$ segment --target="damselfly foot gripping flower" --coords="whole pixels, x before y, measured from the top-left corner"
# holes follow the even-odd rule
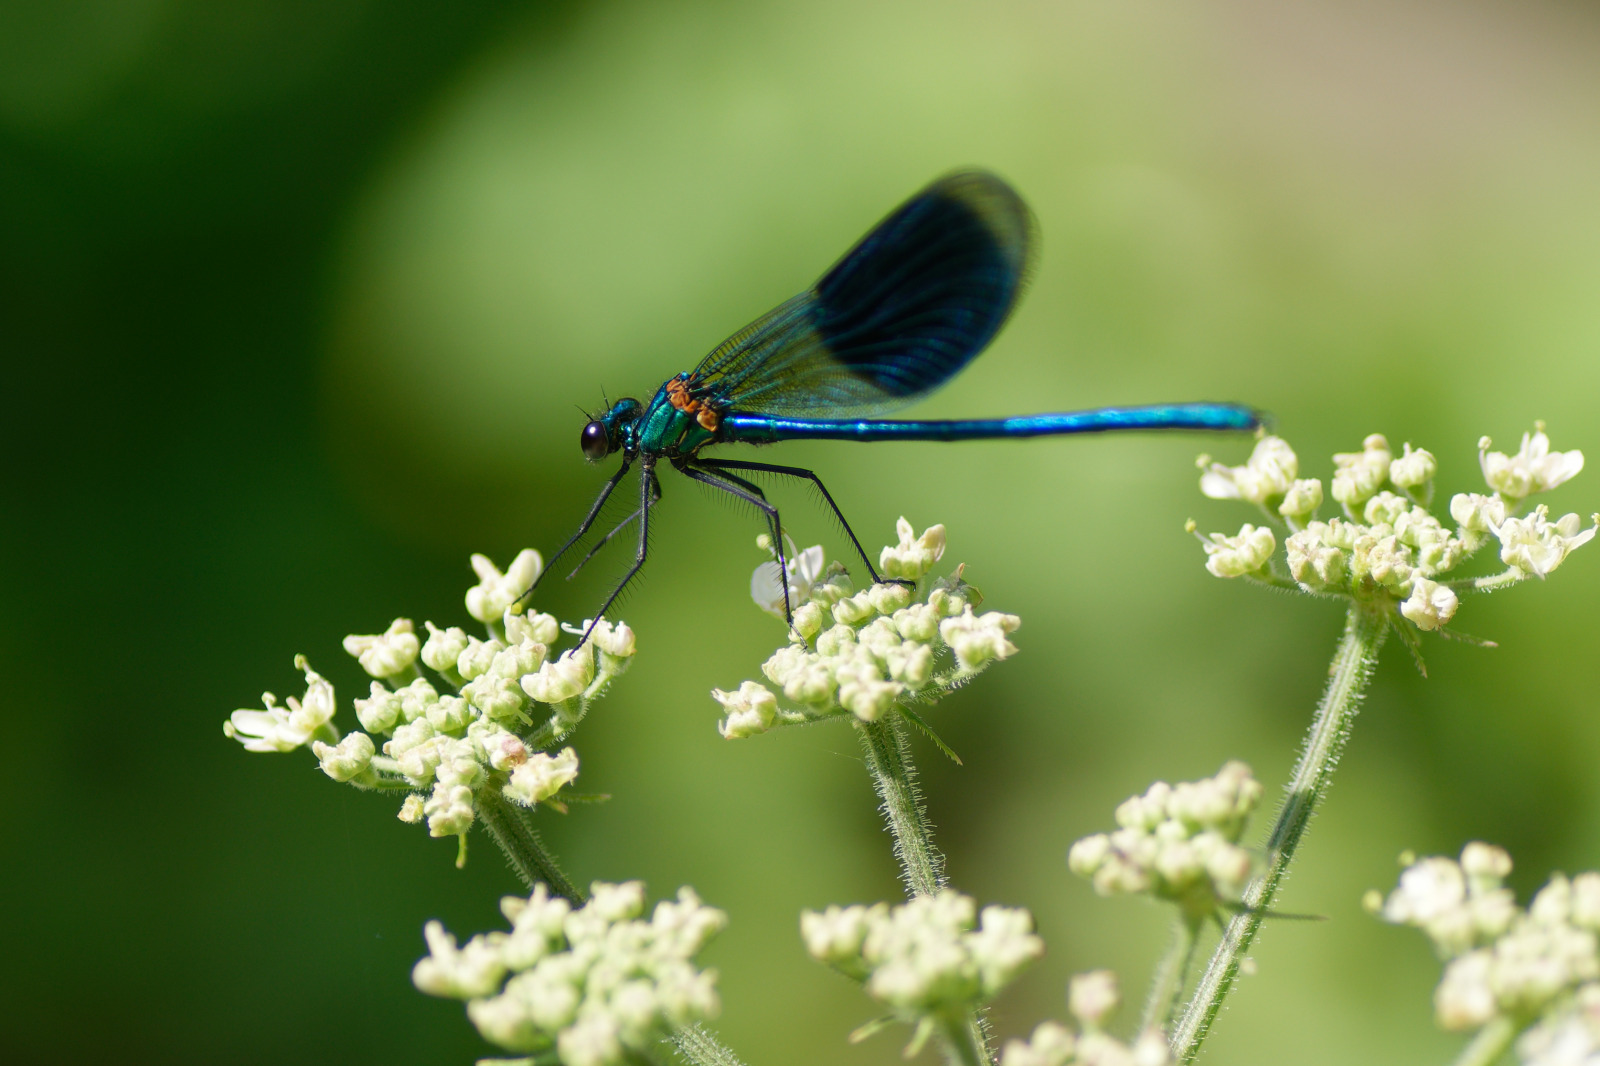
[[[982,598],[964,579],[961,565],[946,577],[929,579],[946,548],[944,526],[934,525],[918,535],[903,517],[897,524],[898,544],[884,548],[879,560],[883,575],[915,583],[915,588],[886,582],[857,593],[843,565],[826,562],[820,546],[785,553],[790,563],[788,599],[794,613],[790,641],[761,667],[768,682],[746,681],[734,691],[712,691],[726,713],[718,725],[724,738],[749,737],[778,726],[846,716],[873,723],[893,709],[934,701],[1017,650],[1008,637],[1021,623],[1015,615],[975,611]],[[758,566],[752,579],[752,596],[762,608],[782,618],[784,597],[775,561]],[[764,536],[757,543],[771,552],[771,539]],[[780,705],[775,687],[792,707]]]
[[[625,670],[635,652],[635,637],[626,624],[596,623],[587,643],[552,657],[552,648],[565,630],[550,614],[521,613],[514,602],[538,574],[542,564],[538,553],[528,548],[504,574],[484,555],[471,558],[480,582],[466,593],[466,608],[487,628],[483,637],[425,622],[425,641],[409,619],[395,619],[383,634],[346,636],[344,646],[372,679],[368,696],[353,701],[361,729],[342,736],[332,722],[337,706],[332,685],[297,655],[296,666],[306,675],[306,695],[282,705],[268,692],[262,710],[235,710],[223,731],[253,752],[291,751],[308,745],[328,777],[361,788],[407,792],[398,816],[408,822],[426,822],[433,837],[463,836],[476,819],[485,789],[521,806],[561,806],[561,793],[578,775],[578,757],[571,747],[558,748],[611,681]]]

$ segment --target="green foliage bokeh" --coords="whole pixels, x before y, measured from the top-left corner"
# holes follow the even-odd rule
[[[350,697],[365,687],[337,641],[402,616],[460,623],[468,552],[556,546],[604,476],[578,455],[579,408],[650,389],[815,276],[898,201],[947,168],[982,164],[1013,180],[1039,216],[1043,252],[1031,292],[994,348],[920,411],[930,416],[996,415],[1124,402],[1233,398],[1270,410],[1312,477],[1374,430],[1436,452],[1443,493],[1479,487],[1474,442],[1486,432],[1507,450],[1541,417],[1557,445],[1600,456],[1600,140],[1600,17],[1574,5],[1359,7],[1123,3],[483,4],[156,0],[71,6],[3,0],[0,19],[0,343],[4,367],[0,641],[11,802],[3,826],[9,965],[0,983],[0,1050],[7,1061],[466,1062],[484,1051],[455,1004],[421,998],[407,980],[427,917],[464,932],[490,927],[513,880],[483,837],[461,873],[452,846],[393,820],[393,802],[332,786],[306,756],[248,757],[221,737],[220,720],[263,690],[298,692],[290,657],[302,651]],[[1215,581],[1181,523],[1232,530],[1248,514],[1198,497],[1193,454],[1243,460],[1245,440],[1144,437],[960,445],[786,445],[781,460],[817,469],[869,545],[890,539],[896,516],[949,525],[951,553],[998,608],[1021,615],[1020,654],[934,712],[965,767],[916,749],[954,883],[982,900],[1030,907],[1050,950],[994,1010],[1002,1036],[1062,1013],[1067,974],[1109,965],[1136,1001],[1166,934],[1164,912],[1129,900],[1101,901],[1065,871],[1065,848],[1154,778],[1193,779],[1238,756],[1274,789],[1288,771],[1341,621],[1338,608]],[[722,973],[723,1033],[752,1063],[892,1061],[891,1037],[844,1045],[871,1005],[803,954],[798,909],[896,896],[895,872],[851,734],[835,727],[722,742],[707,691],[751,677],[783,633],[747,599],[758,522],[668,475],[650,569],[619,614],[639,632],[639,659],[579,734],[583,787],[615,798],[549,821],[549,839],[577,880],[645,878],[657,896],[688,882],[733,920],[707,957]],[[1282,902],[1331,921],[1269,928],[1213,1045],[1228,1063],[1445,1061],[1453,1045],[1429,1020],[1435,965],[1421,939],[1363,916],[1361,891],[1391,884],[1400,849],[1453,853],[1471,837],[1508,847],[1524,894],[1550,871],[1600,868],[1596,628],[1600,565],[1587,548],[1546,584],[1464,603],[1456,625],[1501,643],[1492,651],[1427,639],[1427,681],[1391,645],[1333,793]],[[801,544],[842,540],[814,499],[797,490],[777,495]],[[618,558],[541,602],[570,620],[594,609]],[[1591,473],[1551,500],[1557,511],[1597,509]]]

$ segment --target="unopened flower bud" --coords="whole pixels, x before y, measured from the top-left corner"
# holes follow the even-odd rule
[[[567,747],[554,756],[544,753],[535,753],[514,769],[503,791],[507,797],[525,806],[533,806],[553,796],[562,788],[575,779],[578,773],[578,760],[574,749]]]
[[[343,646],[347,653],[358,659],[363,669],[370,675],[377,678],[388,678],[410,670],[421,649],[410,619],[395,619],[382,635],[351,635],[344,638]]]

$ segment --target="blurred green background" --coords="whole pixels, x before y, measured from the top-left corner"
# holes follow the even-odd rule
[[[1548,419],[1556,445],[1600,453],[1600,11],[1574,3],[935,2],[430,4],[398,0],[0,1],[1,646],[8,759],[0,1056],[9,1061],[464,1063],[485,1051],[455,1004],[422,998],[408,983],[427,917],[465,933],[497,926],[496,899],[516,885],[484,837],[459,873],[453,848],[393,819],[395,802],[331,785],[307,756],[248,757],[220,734],[229,710],[300,689],[290,658],[302,650],[351,697],[365,687],[338,640],[405,616],[459,624],[469,554],[559,544],[606,474],[580,460],[578,407],[653,389],[751,317],[803,287],[900,199],[948,168],[979,163],[1009,177],[1036,209],[1044,242],[1034,289],[993,349],[919,412],[929,416],[996,415],[1145,400],[1238,399],[1272,410],[1313,477],[1374,430],[1437,452],[1443,493],[1476,488],[1479,434],[1510,450],[1536,417]],[[965,764],[917,748],[955,883],[981,900],[1031,907],[1050,950],[993,1011],[1003,1037],[1061,1015],[1067,975],[1109,965],[1137,1001],[1167,932],[1163,910],[1095,896],[1064,869],[1065,848],[1154,778],[1189,779],[1243,757],[1275,791],[1289,770],[1341,622],[1338,607],[1215,581],[1181,523],[1232,529],[1248,515],[1197,495],[1194,453],[1243,461],[1247,440],[1147,437],[963,445],[785,445],[781,460],[818,469],[869,545],[891,538],[894,518],[949,524],[951,550],[996,607],[1022,615],[1021,654],[934,712]],[[845,1045],[872,1005],[803,955],[798,909],[896,896],[895,874],[850,730],[835,726],[724,743],[707,690],[751,677],[783,634],[746,596],[758,523],[669,475],[651,567],[620,613],[640,634],[638,662],[579,733],[584,786],[615,798],[546,825],[577,880],[645,878],[658,896],[689,882],[733,919],[707,957],[722,973],[723,1033],[752,1063],[895,1062],[901,1034]],[[1444,1062],[1459,1043],[1430,1022],[1436,967],[1422,938],[1364,916],[1361,891],[1392,885],[1400,849],[1453,852],[1475,836],[1510,848],[1523,894],[1556,869],[1600,867],[1598,548],[1588,548],[1547,584],[1465,604],[1458,626],[1501,642],[1496,651],[1427,640],[1428,681],[1391,645],[1335,787],[1282,902],[1331,921],[1270,927],[1210,1047],[1218,1063]],[[581,619],[607,588],[605,569],[541,593],[544,608]],[[777,496],[801,544],[839,539],[803,491]],[[1600,501],[1592,474],[1550,501],[1587,515]]]

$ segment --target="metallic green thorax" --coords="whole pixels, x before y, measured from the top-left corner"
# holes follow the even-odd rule
[[[680,409],[671,402],[668,385],[682,378],[675,378],[662,385],[646,407],[631,399],[620,400],[600,418],[613,442],[613,448],[630,457],[637,455],[665,457],[669,459],[686,458],[717,438],[716,432],[703,428],[694,414]]]

